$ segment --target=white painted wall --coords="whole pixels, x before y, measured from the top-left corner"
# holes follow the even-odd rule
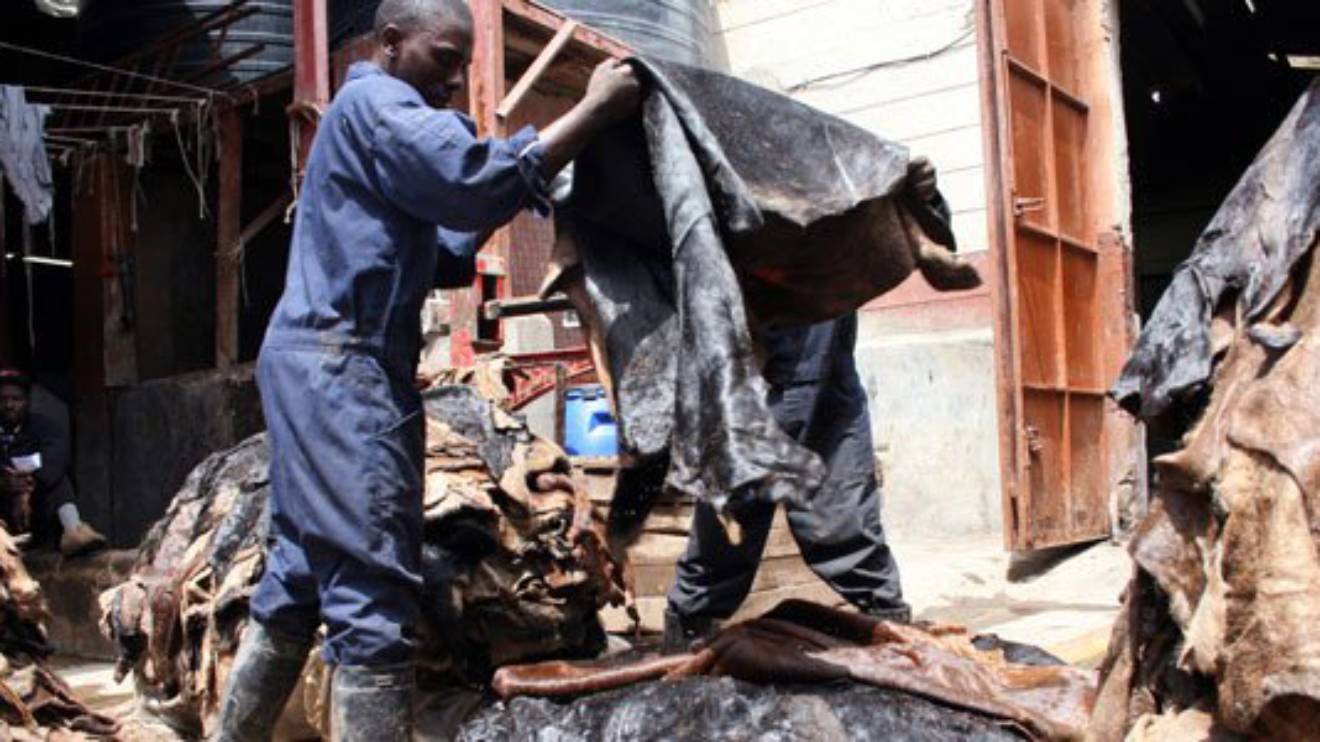
[[[940,186],[954,211],[954,228],[964,252],[987,249],[982,137],[974,13],[971,0],[719,0],[715,5],[729,72],[838,116],[887,139],[899,141],[934,161],[940,173]]]

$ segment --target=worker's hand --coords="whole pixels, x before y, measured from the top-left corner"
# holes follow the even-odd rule
[[[932,201],[937,195],[937,178],[936,171],[932,163],[925,156],[916,156],[909,161],[907,175],[909,183],[918,197],[923,201]]]
[[[0,472],[0,492],[11,495],[28,495],[35,489],[35,481],[32,474],[20,472],[11,468],[5,467]]]
[[[641,98],[641,86],[632,66],[616,59],[608,59],[595,67],[589,81],[583,101],[590,104],[596,115],[605,121],[612,122],[626,118],[636,110]]]

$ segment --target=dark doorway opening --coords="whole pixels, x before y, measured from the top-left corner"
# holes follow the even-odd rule
[[[1170,0],[1166,2],[1122,0],[1120,7],[1123,90],[1128,135],[1133,213],[1134,271],[1140,315],[1146,321],[1170,281],[1173,271],[1190,253],[1198,237],[1238,179],[1286,115],[1317,71],[1309,68],[1320,56],[1320,4],[1312,0]],[[1172,449],[1175,441],[1150,437],[1147,452],[1151,457]]]

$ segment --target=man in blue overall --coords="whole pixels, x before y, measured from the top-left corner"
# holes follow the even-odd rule
[[[786,519],[807,565],[842,597],[863,612],[882,619],[907,622],[912,611],[903,598],[897,565],[886,542],[880,518],[880,492],[876,474],[867,399],[854,359],[858,319],[855,313],[838,319],[807,326],[779,328],[761,333],[767,360],[762,372],[770,386],[768,402],[780,428],[821,457],[827,472],[826,480],[810,499],[809,509],[786,508]],[[739,543],[732,544],[712,507],[698,504],[686,551],[677,564],[675,581],[668,594],[664,641],[666,651],[679,652],[714,633],[720,622],[735,613],[750,591],[769,534],[775,505],[749,502],[735,514],[743,532]],[[916,196],[928,202],[948,220],[949,208],[937,191],[935,170],[926,158],[913,158],[907,179]]]
[[[299,676],[318,625],[325,624],[324,657],[336,668],[331,688],[334,739],[387,741],[411,739],[414,631],[418,616],[422,517],[424,422],[414,377],[420,345],[420,309],[430,288],[471,278],[474,253],[485,235],[527,208],[547,210],[546,184],[599,130],[635,111],[641,93],[630,67],[612,59],[596,68],[582,101],[539,134],[529,126],[506,140],[476,138],[471,120],[443,107],[464,84],[472,47],[473,21],[464,0],[382,0],[375,19],[376,48],[371,61],[355,64],[319,125],[298,204],[284,292],[266,333],[257,368],[271,450],[270,536],[264,574],[251,600],[251,617],[227,683],[217,738],[224,740],[267,740]]]

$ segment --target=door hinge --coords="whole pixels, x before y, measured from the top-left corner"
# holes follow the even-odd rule
[[[1015,197],[1013,201],[1013,210],[1016,217],[1020,217],[1028,212],[1037,211],[1041,211],[1045,209],[1045,199],[1042,197]]]

